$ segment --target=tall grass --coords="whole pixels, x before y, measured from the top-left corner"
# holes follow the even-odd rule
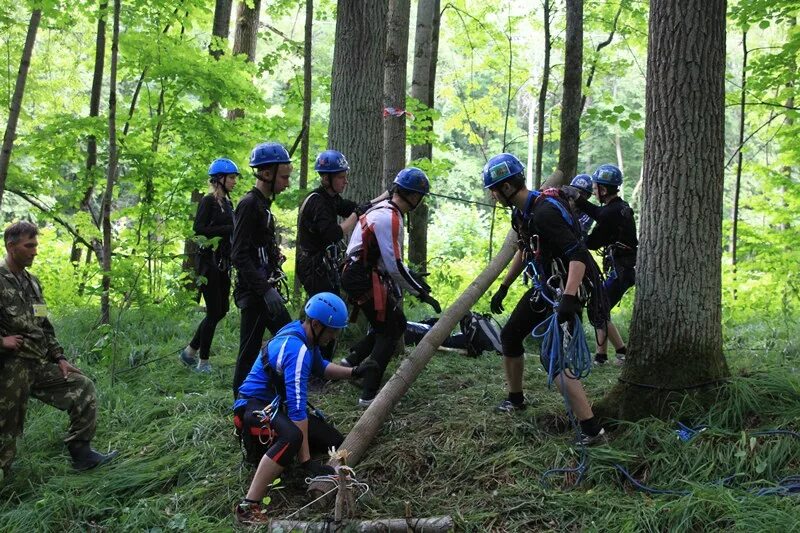
[[[362,517],[404,517],[407,505],[415,516],[452,514],[460,531],[584,530],[589,531],[791,531],[800,523],[800,511],[793,497],[757,497],[752,491],[799,471],[800,440],[787,436],[754,436],[755,431],[768,428],[797,428],[800,417],[800,380],[794,370],[799,358],[788,332],[773,333],[768,347],[763,331],[745,324],[743,332],[728,332],[727,342],[763,347],[757,358],[734,354],[729,358],[736,374],[709,410],[686,401],[678,417],[689,425],[707,424],[709,428],[687,443],[677,439],[675,421],[646,420],[635,424],[620,423],[607,444],[590,449],[585,480],[575,487],[573,475],[553,476],[546,488],[539,478],[549,468],[578,465],[580,453],[569,444],[573,435],[546,415],[563,413],[561,396],[545,387],[545,376],[534,354],[527,359],[526,392],[533,406],[513,416],[492,414],[491,407],[504,396],[499,357],[487,353],[475,360],[449,352],[438,354],[386,423],[356,470],[372,491],[358,503]],[[123,314],[116,337],[92,328],[92,322],[79,312],[62,319],[57,327],[69,350],[95,379],[101,394],[97,447],[119,449],[122,455],[110,465],[81,475],[71,472],[61,440],[66,415],[32,401],[14,472],[0,491],[0,531],[216,531],[232,529],[231,508],[246,489],[252,471],[243,467],[230,422],[230,381],[238,340],[236,313],[221,323],[212,360],[216,372],[202,377],[181,367],[172,351],[187,341],[201,315],[190,309],[182,320],[169,310],[132,310]],[[357,392],[346,383],[336,383],[311,398],[345,433],[362,413],[354,407]],[[281,519],[309,501],[300,474],[289,470],[271,495],[270,514]],[[592,399],[599,399],[615,382],[619,369],[602,367],[585,381]],[[614,468],[622,464],[637,480],[654,487],[690,491],[686,496],[653,496],[635,490]],[[168,353],[166,358],[119,375],[112,388],[109,372],[112,354],[119,370],[126,368],[131,353],[139,364]],[[320,511],[307,509],[302,516],[320,517]],[[729,477],[728,487],[718,482]]]

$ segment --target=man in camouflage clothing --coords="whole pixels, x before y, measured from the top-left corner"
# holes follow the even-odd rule
[[[3,232],[7,256],[0,264],[0,334],[2,341],[0,348],[0,468],[7,474],[16,452],[16,438],[21,435],[29,396],[69,413],[70,426],[65,440],[75,469],[86,470],[104,463],[116,456],[117,452],[102,454],[92,449],[90,443],[96,428],[96,395],[94,383],[66,360],[62,348],[56,339],[53,327],[47,316],[47,310],[38,279],[26,271],[37,255],[38,229],[34,224],[22,221],[11,225]]]

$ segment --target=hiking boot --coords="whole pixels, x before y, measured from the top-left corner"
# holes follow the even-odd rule
[[[507,399],[505,400],[495,407],[495,412],[500,413],[512,413],[517,411],[521,411],[525,410],[527,406],[525,402],[519,403],[515,403]]]
[[[594,364],[600,366],[607,364],[608,358],[607,354],[604,354],[596,353],[594,359]]]
[[[212,372],[213,368],[208,361],[203,362],[202,359],[198,364],[195,370],[197,373],[207,374]]]
[[[244,500],[234,506],[234,516],[237,523],[243,525],[265,525],[269,524],[270,520],[266,513],[266,510],[262,508],[261,504],[256,502],[248,502]]]
[[[92,449],[88,441],[72,441],[67,444],[69,452],[72,458],[72,465],[75,470],[79,471],[83,471],[91,469],[106,463],[110,461],[118,455],[118,451],[112,451],[107,454],[103,454]]]
[[[197,359],[193,355],[189,354],[185,348],[179,353],[179,358],[182,363],[189,367],[195,367],[198,363]]]
[[[357,406],[361,408],[365,408],[369,407],[374,400],[374,398],[370,399],[367,399],[359,398],[357,404]]]
[[[582,431],[581,432],[579,437],[575,439],[574,444],[581,446],[590,446],[601,443],[606,441],[606,434],[605,429],[601,428],[597,435],[592,436]]]

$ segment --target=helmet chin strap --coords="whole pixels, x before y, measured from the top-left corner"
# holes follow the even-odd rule
[[[274,164],[271,170],[272,178],[270,188],[270,200],[273,202],[276,196],[275,187],[277,175],[277,171],[279,164]],[[257,169],[254,169],[254,174],[257,180],[267,183],[270,183],[270,181],[262,177]]]
[[[322,329],[320,333],[318,335],[316,332],[313,326],[313,321],[311,324],[312,340],[314,345],[316,346],[320,346],[319,340],[325,332],[327,328],[328,327],[318,321],[317,322],[322,325]],[[311,320],[315,320],[317,319],[313,319]]]

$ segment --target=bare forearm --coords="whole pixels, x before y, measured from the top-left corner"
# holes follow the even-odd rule
[[[585,273],[586,265],[580,261],[570,261],[568,269],[568,275],[566,284],[564,290],[564,294],[576,295],[581,282]]]
[[[502,281],[502,285],[509,286],[516,280],[524,269],[523,255],[521,251],[518,250],[512,259],[511,263]]]
[[[344,379],[350,379],[352,374],[353,368],[347,367],[342,366],[334,363],[330,363],[325,369],[324,376],[327,379],[339,380]]]

